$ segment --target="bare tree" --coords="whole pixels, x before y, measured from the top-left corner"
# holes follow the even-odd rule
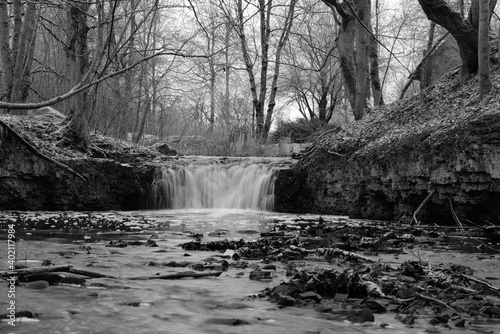
[[[276,102],[276,96],[278,88],[278,80],[280,72],[281,58],[281,52],[288,40],[290,32],[295,16],[294,12],[297,0],[290,1],[285,14],[282,14],[285,18],[280,28],[281,32],[274,47],[274,70],[272,76],[269,95],[268,94],[268,74],[270,62],[270,49],[273,29],[271,25],[273,13],[279,6],[275,5],[272,1],[259,0],[256,10],[259,18],[259,31],[258,36],[260,43],[259,48],[254,50],[260,62],[258,71],[252,56],[246,31],[248,22],[245,16],[245,10],[250,3],[246,3],[245,8],[243,5],[243,0],[237,0],[236,17],[233,23],[240,40],[240,44],[246,70],[248,75],[256,121],[255,136],[260,140],[265,141],[271,128],[272,118]],[[256,72],[259,72],[259,81],[257,84]],[[267,112],[265,112],[265,104],[267,100]],[[227,11],[226,16],[231,17]]]
[[[9,3],[5,0],[0,1],[0,21],[1,27],[0,38],[2,66],[4,70],[4,83],[5,91],[1,95],[1,100],[7,101],[13,103],[21,103],[25,101],[28,96],[29,89],[31,85],[31,74],[33,54],[35,49],[36,29],[39,15],[38,10],[38,0],[27,1],[24,5],[21,0],[15,0],[12,2],[13,24],[11,21],[8,9]]]

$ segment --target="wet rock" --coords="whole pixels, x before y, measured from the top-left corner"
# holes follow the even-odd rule
[[[353,323],[355,323],[374,322],[374,316],[371,310],[366,308],[358,311],[354,311],[350,314],[347,316],[347,320]]]
[[[250,280],[263,281],[267,281],[272,280],[271,272],[269,271],[257,270],[253,270],[249,275]]]
[[[24,286],[25,288],[35,290],[41,290],[49,288],[50,284],[46,281],[42,280],[37,280],[39,281],[35,281],[27,283]]]
[[[111,241],[105,246],[108,247],[114,247],[123,248],[128,246],[128,243],[124,241],[120,240],[116,241]]]
[[[63,285],[80,286],[84,286],[86,281],[86,279],[79,277],[64,277],[59,281],[59,285]]]
[[[322,297],[318,294],[312,291],[306,291],[308,292],[301,293],[299,294],[299,298],[303,300],[312,300],[317,303],[319,303],[322,299]]]
[[[296,303],[296,299],[290,296],[286,295],[282,295],[277,302],[277,305],[284,307],[294,306]]]
[[[212,324],[220,325],[235,326],[247,325],[251,323],[245,320],[234,318],[212,318],[205,321],[207,322],[205,323]]]

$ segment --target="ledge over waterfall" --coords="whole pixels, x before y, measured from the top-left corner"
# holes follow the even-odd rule
[[[480,102],[477,90],[477,79],[460,86],[459,73],[453,72],[416,96],[375,110],[359,122],[343,130],[323,134],[293,169],[280,171],[275,184],[275,209],[279,211],[345,214],[356,217],[391,220],[409,219],[429,195],[429,200],[422,207],[417,216],[418,221],[441,223],[452,223],[457,221],[488,222],[500,224],[500,95],[496,90]],[[494,71],[493,82],[500,83],[500,75]]]

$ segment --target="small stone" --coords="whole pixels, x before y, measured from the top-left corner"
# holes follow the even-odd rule
[[[454,326],[458,328],[464,328],[466,324],[466,320],[465,319],[461,319],[459,320],[456,322],[455,322]]]

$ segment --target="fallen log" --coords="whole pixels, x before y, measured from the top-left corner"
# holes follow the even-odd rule
[[[19,269],[11,271],[0,271],[0,277],[21,276],[33,274],[45,273],[50,272],[64,272],[78,274],[94,278],[112,278],[116,279],[117,277],[113,276],[74,268],[70,265],[61,265],[57,266],[50,266],[27,268]]]
[[[61,265],[59,266],[50,266],[38,267],[28,268],[18,269],[10,271],[0,271],[0,277],[21,276],[25,275],[41,273],[48,272],[54,272],[58,271],[67,272],[71,269],[71,265]]]
[[[187,271],[183,272],[180,272],[171,274],[159,275],[150,276],[132,277],[127,279],[134,280],[140,280],[161,279],[173,279],[192,278],[213,277],[217,277],[221,275],[222,271],[210,272],[202,272],[198,273],[191,271]]]

